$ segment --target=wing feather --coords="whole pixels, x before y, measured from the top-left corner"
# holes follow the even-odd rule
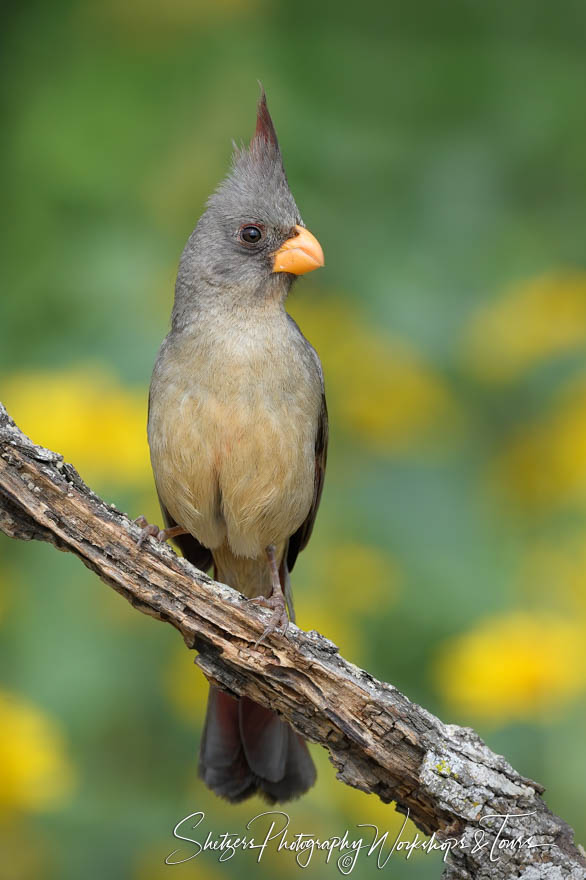
[[[287,566],[290,572],[292,570],[298,555],[306,546],[311,536],[321,498],[326,468],[328,441],[328,416],[325,393],[322,393],[322,403],[315,443],[315,461],[313,501],[306,519],[295,533],[289,539],[287,555]]]

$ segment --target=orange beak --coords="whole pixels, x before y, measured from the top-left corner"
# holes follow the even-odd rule
[[[285,272],[297,275],[305,274],[324,265],[324,256],[321,246],[315,237],[304,227],[298,225],[294,227],[297,233],[287,240],[283,244],[273,255],[273,273]]]

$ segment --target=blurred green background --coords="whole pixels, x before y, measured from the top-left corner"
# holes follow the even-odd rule
[[[94,488],[129,514],[158,519],[145,436],[147,387],[158,345],[167,330],[178,256],[210,193],[228,169],[232,139],[247,140],[253,131],[259,77],[265,85],[293,191],[306,222],[325,248],[326,268],[295,285],[289,309],[322,356],[331,414],[330,460],[317,528],[293,575],[299,624],[328,634],[348,657],[449,721],[472,726],[520,771],[546,784],[548,805],[573,825],[584,843],[586,566],[586,117],[584,110],[586,5],[579,3],[372,2],[277,3],[266,0],[58,0],[15,5],[2,16],[3,295],[0,301],[0,398],[34,440],[62,451]],[[206,828],[238,831],[263,806],[259,800],[232,809],[208,794],[195,776],[206,684],[174,630],[137,613],[75,561],[49,547],[1,540],[0,548],[0,878],[129,878],[299,876],[292,855],[266,856],[258,867],[248,852],[223,865],[207,855],[174,869],[163,865],[175,823],[194,810],[206,810]],[[289,809],[293,828],[331,837],[366,821],[395,833],[402,821],[393,808],[338,783],[322,749],[311,747],[320,767],[317,786]],[[412,880],[439,877],[438,857],[395,858],[387,869]],[[338,874],[317,855],[306,873],[317,878]],[[361,861],[352,876],[374,876],[376,865]]]

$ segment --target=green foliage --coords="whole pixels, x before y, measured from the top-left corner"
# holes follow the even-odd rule
[[[332,414],[332,440],[326,488],[314,536],[293,574],[299,623],[329,635],[350,658],[448,720],[472,725],[520,770],[546,784],[548,803],[585,836],[582,801],[586,606],[586,390],[586,282],[583,231],[586,226],[585,6],[566,0],[558,4],[450,2],[285,3],[233,0],[127,0],[58,0],[16,7],[3,17],[2,166],[5,223],[1,242],[4,290],[0,303],[0,396],[34,440],[61,448],[101,492],[132,515],[156,513],[144,433],[149,372],[168,323],[176,264],[184,242],[229,162],[232,138],[245,141],[252,134],[258,78],[264,82],[294,194],[307,224],[323,244],[327,267],[296,286],[290,308],[322,355]],[[210,828],[241,830],[262,804],[230,810],[203,791],[194,771],[206,689],[174,631],[133,611],[73,559],[44,547],[0,541],[0,765],[0,825],[0,878],[83,878],[236,877],[246,873],[298,875],[292,857],[281,854],[256,866],[246,853],[221,866],[211,855],[175,869],[162,865],[176,821],[201,808]],[[370,821],[396,834],[403,820],[390,808],[338,784],[318,750],[319,780],[312,794],[290,808],[293,828],[330,836]],[[388,869],[414,880],[439,876],[439,858],[395,856]],[[338,870],[315,857],[310,876],[333,876]],[[366,859],[352,876],[377,873]]]

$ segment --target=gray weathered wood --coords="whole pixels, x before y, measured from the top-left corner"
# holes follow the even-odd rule
[[[16,427],[0,403],[0,529],[13,539],[46,541],[79,557],[83,563],[142,612],[172,624],[198,653],[196,661],[208,678],[237,694],[245,694],[276,709],[306,737],[326,747],[342,782],[379,796],[385,802],[396,801],[398,809],[409,814],[418,827],[438,840],[454,839],[468,846],[451,850],[443,880],[504,878],[584,880],[586,864],[583,852],[574,845],[572,828],[549,811],[541,796],[543,787],[517,773],[504,758],[491,752],[473,730],[443,723],[388,684],[380,681],[340,657],[336,646],[315,631],[304,632],[291,624],[287,638],[275,633],[257,648],[253,645],[264,628],[269,612],[249,605],[241,595],[203,574],[173,552],[149,539],[142,550],[137,549],[138,526],[87,488],[73,467],[54,452],[35,445]],[[490,848],[501,820],[495,818],[483,841],[489,845],[473,851],[480,819],[491,814],[512,814],[501,836],[508,839],[519,837],[548,845],[492,851],[498,860],[490,859]]]

